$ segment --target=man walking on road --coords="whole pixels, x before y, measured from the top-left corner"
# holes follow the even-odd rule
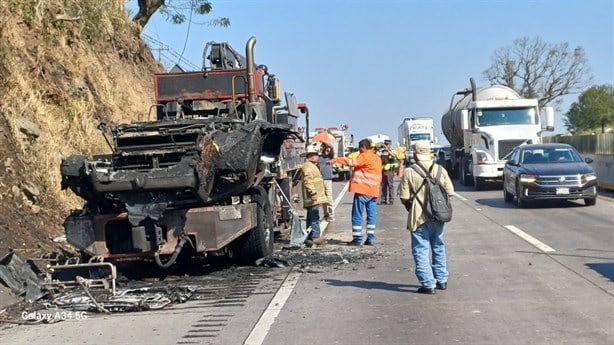
[[[377,198],[379,197],[382,174],[382,166],[380,157],[371,150],[371,141],[368,139],[362,139],[359,143],[359,150],[360,154],[355,158],[337,157],[332,159],[330,163],[339,163],[353,168],[352,176],[350,180],[349,191],[354,193],[352,209],[352,234],[353,240],[347,244],[359,246],[363,244],[362,221],[363,223],[363,210],[366,210],[367,234],[365,245],[374,245],[376,240],[375,232],[376,228],[377,212]]]
[[[426,191],[424,187],[424,178],[414,169],[422,169],[423,173],[435,178],[439,169],[441,172],[439,182],[445,189],[449,196],[454,195],[454,187],[445,169],[433,162],[430,143],[422,140],[416,142],[414,151],[415,167],[405,168],[399,188],[399,193],[401,201],[409,212],[407,223],[407,229],[411,231],[411,243],[412,253],[415,263],[415,273],[421,285],[417,292],[427,294],[435,294],[435,288],[442,290],[447,288],[448,276],[445,247],[443,239],[444,229],[444,223],[429,219],[423,211],[423,205],[426,198]],[[429,258],[429,248],[432,255],[432,265]]]

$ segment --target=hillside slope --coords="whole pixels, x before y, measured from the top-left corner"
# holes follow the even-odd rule
[[[66,2],[61,0],[36,1],[20,0],[0,1],[0,257],[10,249],[53,248],[52,238],[63,234],[62,221],[71,208],[80,207],[82,201],[68,191],[61,191],[60,160],[71,154],[92,154],[110,152],[97,127],[100,122],[113,123],[129,122],[144,117],[153,101],[152,74],[161,70],[148,48],[139,37],[139,32],[130,20],[121,5],[123,1],[108,1],[87,0]]]

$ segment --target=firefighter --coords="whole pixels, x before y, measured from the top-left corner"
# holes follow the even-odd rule
[[[397,154],[391,147],[391,140],[385,140],[384,145],[380,147],[377,153],[380,157],[382,162],[382,171],[381,194],[380,204],[392,205],[394,201],[394,179],[398,172]]]
[[[319,211],[320,205],[325,204],[329,199],[326,194],[323,177],[317,165],[319,159],[320,149],[320,143],[315,142],[308,145],[305,152],[300,155],[305,157],[305,162],[302,167],[302,183],[303,207],[307,210],[306,219],[307,226],[312,228],[305,242],[308,246],[317,245],[321,245],[326,242],[321,236]]]

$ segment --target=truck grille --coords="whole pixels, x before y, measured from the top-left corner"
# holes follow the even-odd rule
[[[526,141],[525,139],[513,139],[511,140],[502,140],[498,141],[498,159],[501,160],[513,150],[513,149]]]

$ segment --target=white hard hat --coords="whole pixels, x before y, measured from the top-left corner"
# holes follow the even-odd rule
[[[303,156],[314,153],[318,154],[320,153],[320,149],[321,143],[319,142],[313,142],[308,145],[304,153],[300,154]]]

